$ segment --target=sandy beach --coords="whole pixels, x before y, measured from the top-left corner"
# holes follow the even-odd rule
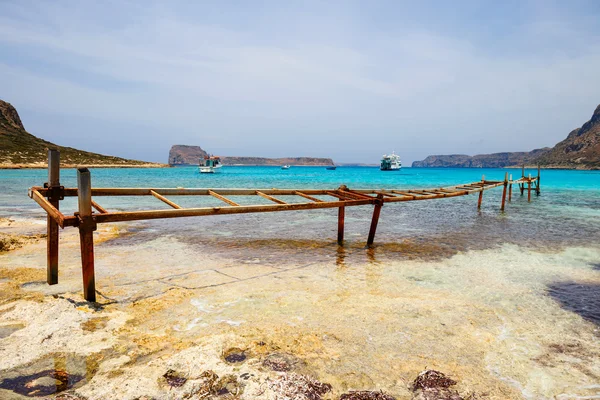
[[[329,243],[319,243],[320,249],[299,248],[298,252],[315,251],[331,256],[303,262],[230,256],[225,252],[205,253],[169,235],[123,247],[118,243],[137,234],[143,225],[126,224],[104,225],[95,233],[98,304],[83,302],[77,230],[61,231],[61,261],[58,286],[45,284],[45,221],[2,219],[2,232],[18,241],[14,249],[0,254],[0,375],[4,380],[0,390],[0,397],[8,399],[28,398],[63,388],[59,398],[111,399],[254,398],[277,399],[310,397],[289,397],[290,388],[306,386],[303,376],[331,386],[321,397],[333,400],[350,391],[381,391],[398,399],[428,398],[412,391],[412,383],[423,369],[439,370],[458,383],[451,388],[459,398],[510,399],[569,399],[596,398],[600,376],[600,334],[598,326],[567,310],[546,293],[549,282],[587,282],[597,295],[600,278],[591,263],[600,258],[598,248],[569,248],[554,252],[533,250],[510,245],[490,249],[461,252],[444,258],[392,261],[377,255],[377,248],[367,250],[355,245],[340,253]],[[52,371],[68,374],[64,386]],[[9,382],[23,383],[19,391],[9,390]],[[572,268],[563,268],[567,259]]]

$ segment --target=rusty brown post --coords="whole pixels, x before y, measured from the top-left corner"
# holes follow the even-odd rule
[[[524,183],[520,183],[519,186],[521,195],[525,194],[524,193],[525,185]],[[522,178],[525,178],[525,164],[523,164],[522,169]]]
[[[504,181],[502,198],[501,207],[501,211],[504,211],[505,209],[505,204],[507,191],[508,181],[508,172],[506,172]]]
[[[376,231],[381,210],[383,203],[383,196],[379,193],[375,202],[375,204],[371,224],[368,238],[367,245],[371,245],[373,244]]]
[[[59,227],[57,222],[49,215],[47,217],[47,283],[53,285],[58,283],[59,242]],[[59,209],[59,201],[61,196],[60,189],[60,155],[59,151],[50,149],[48,152],[48,181],[45,186],[48,188],[48,201],[57,209]]]
[[[483,195],[483,188],[485,180],[485,176],[483,174],[482,176],[482,185],[481,189],[482,189],[479,193],[478,204],[478,209],[481,209],[482,199]]]
[[[541,177],[540,165],[538,164],[537,178],[536,183],[536,195],[540,196],[540,175]]]
[[[338,244],[342,245],[343,244],[344,236],[344,232],[345,212],[345,207],[339,207],[338,220],[338,234],[337,238]]]
[[[531,200],[531,174],[529,174],[528,181],[528,202],[532,201]]]
[[[508,202],[511,202],[512,196],[512,174],[510,174],[509,179],[510,183],[509,185],[508,198]]]
[[[94,252],[93,233],[96,229],[96,224],[92,214],[91,181],[90,171],[86,168],[79,168],[77,173],[78,191],[78,202],[79,210],[78,214],[81,252],[84,293],[85,300],[95,302],[96,300],[94,266]]]

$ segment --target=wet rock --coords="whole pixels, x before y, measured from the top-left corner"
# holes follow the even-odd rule
[[[290,371],[298,366],[302,365],[303,363],[300,359],[293,355],[284,353],[274,353],[269,355],[265,358],[262,365],[274,371],[281,372],[285,372]]]
[[[455,386],[457,382],[449,378],[444,374],[438,371],[432,370],[425,370],[419,374],[413,383],[412,388],[414,394],[411,400],[464,400],[457,391],[448,388],[451,386]]]
[[[456,385],[457,382],[447,377],[442,373],[438,371],[432,370],[425,370],[420,373],[415,380],[412,385],[413,391],[419,389],[442,388],[447,388],[451,386]]]
[[[377,392],[378,391],[351,391],[341,395],[339,400],[396,400],[393,396],[386,394],[381,391]]]
[[[60,394],[53,399],[56,400],[87,400],[85,397],[77,395],[78,394],[68,393],[62,393],[64,394]],[[152,399],[147,399],[150,400]]]
[[[330,384],[320,382],[305,375],[289,374],[285,374],[278,379],[270,383],[269,387],[275,394],[275,399],[321,400],[323,395],[331,391],[332,387]]]
[[[246,360],[247,357],[244,350],[237,348],[229,348],[223,355],[224,358],[226,362],[231,364],[240,363]]]
[[[162,376],[167,384],[172,387],[180,387],[184,385],[187,381],[187,377],[186,377],[182,374],[174,370],[170,369]]]
[[[242,394],[244,390],[244,384],[239,381],[235,375],[228,374],[220,378],[213,370],[206,370],[198,377],[189,380],[193,381],[192,390],[183,398],[188,399],[210,399],[223,396],[223,398],[236,398]]]

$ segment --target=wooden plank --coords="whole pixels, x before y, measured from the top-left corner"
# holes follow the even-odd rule
[[[50,286],[58,283],[59,244],[59,225],[55,219],[48,214],[47,217],[47,282]],[[48,187],[55,187],[60,186],[60,154],[58,150],[52,150],[48,150]],[[58,212],[59,208],[59,199],[48,199],[48,201]]]
[[[368,199],[375,200],[375,197],[371,196],[369,196],[366,194],[361,193],[356,191],[347,189],[342,191],[344,193],[348,193],[352,195],[356,198]]]
[[[279,204],[288,204],[288,203],[264,193],[260,191],[256,191],[256,194],[262,197],[272,201]]]
[[[182,209],[182,207],[175,203],[171,201],[165,197],[158,193],[153,190],[150,190],[150,194],[172,207],[176,209]]]
[[[393,195],[393,194],[381,191],[376,191],[372,192],[375,194],[379,194],[384,196],[393,198],[397,198],[397,196]]]
[[[296,191],[294,194],[305,198],[311,200],[315,202],[323,202],[323,200],[308,195],[302,192]]]
[[[62,228],[64,228],[64,219],[65,219],[64,215],[36,190],[32,190],[30,193],[30,197],[39,204],[56,223]]]
[[[239,204],[234,202],[231,200],[211,190],[209,190],[209,194],[214,197],[232,206],[239,206]]]
[[[373,244],[376,232],[381,210],[383,203],[384,202],[380,201],[375,204],[375,205],[372,218],[369,234],[367,241],[367,245],[369,245],[369,246]]]
[[[213,207],[165,210],[156,210],[125,212],[116,212],[96,215],[95,219],[97,223],[128,221],[148,219],[173,218],[183,217],[216,215],[267,212],[292,211],[331,208],[336,208],[344,206],[355,206],[371,204],[371,200],[351,200],[347,201],[341,201],[314,203],[299,203],[280,205],[259,205],[232,207]]]
[[[105,214],[109,212],[101,206],[99,204],[92,200],[91,203],[93,207],[94,208],[99,212]]]
[[[353,200],[354,199],[348,196],[345,196],[342,194],[336,191],[327,191],[326,194],[331,195],[329,196],[335,197],[343,201],[349,200]]]
[[[94,263],[94,251],[93,232],[95,228],[93,224],[91,197],[91,177],[88,168],[79,168],[77,173],[78,189],[79,197],[78,195],[79,217],[81,221],[79,226],[81,255],[82,263],[83,287],[85,300],[92,302],[96,302]]]
[[[339,207],[338,212],[338,234],[337,241],[339,245],[343,244],[344,236],[345,213],[345,207]]]

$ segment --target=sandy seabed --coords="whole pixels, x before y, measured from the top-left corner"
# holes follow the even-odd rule
[[[1,232],[14,238],[12,250],[0,254],[0,399],[43,397],[66,399],[206,399],[210,398],[269,399],[336,399],[351,391],[380,391],[397,399],[455,398],[472,399],[600,399],[600,328],[594,315],[600,293],[600,248],[581,248],[540,251],[510,245],[465,252],[435,260],[396,260],[360,254],[367,251],[356,248],[345,254],[311,260],[310,249],[303,249],[305,262],[289,262],[284,251],[280,263],[250,257],[202,251],[169,235],[125,246],[113,246],[123,237],[136,234],[125,224],[100,227],[96,234],[96,284],[99,302],[93,305],[82,300],[78,235],[74,228],[61,231],[59,285],[46,285],[44,223],[32,220],[0,221]],[[432,397],[413,391],[414,379],[425,369],[439,370],[457,382],[452,388],[455,397]],[[575,285],[588,291],[591,312],[584,313],[560,297],[561,288]],[[313,392],[302,392],[300,385],[312,387]],[[319,384],[331,385],[319,391]]]

